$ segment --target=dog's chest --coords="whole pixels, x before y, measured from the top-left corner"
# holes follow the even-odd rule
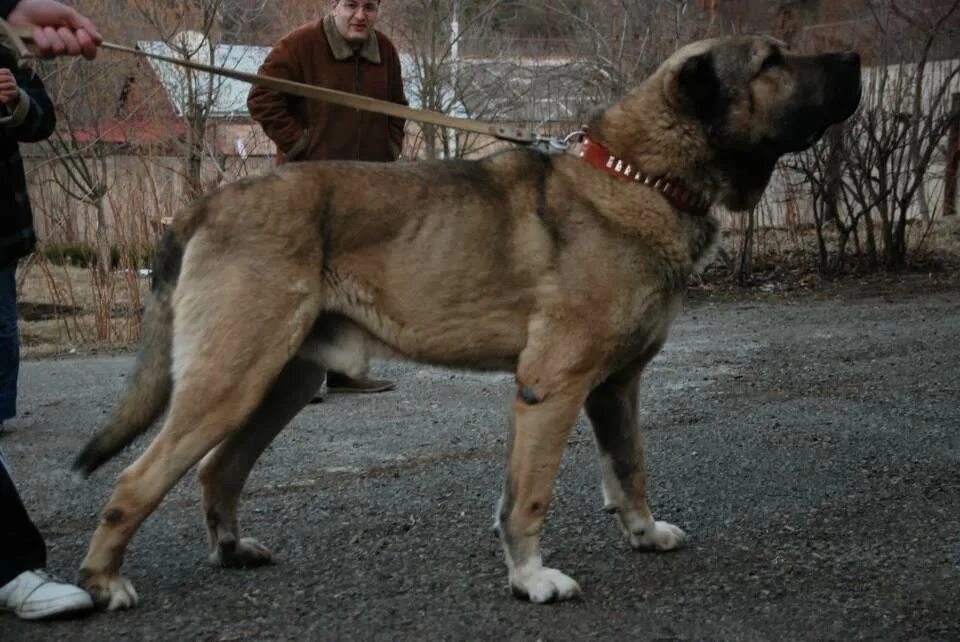
[[[647,362],[657,354],[666,340],[670,326],[682,307],[682,293],[668,294],[663,293],[662,297],[658,296],[656,301],[647,300],[644,304],[638,306],[636,315],[622,337],[610,366],[610,371],[616,371],[630,364],[640,361]]]
[[[711,263],[719,246],[720,234],[720,226],[718,220],[711,215],[692,220],[688,234],[690,255],[693,264],[693,273],[699,273]]]

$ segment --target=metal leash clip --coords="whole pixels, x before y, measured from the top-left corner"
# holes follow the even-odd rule
[[[554,136],[548,136],[540,134],[536,134],[532,146],[546,153],[564,153],[568,151],[571,144],[581,142],[586,135],[587,131],[586,125],[562,138]]]

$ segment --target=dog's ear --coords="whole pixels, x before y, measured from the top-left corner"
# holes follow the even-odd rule
[[[676,72],[668,91],[672,94],[673,102],[677,108],[696,117],[702,121],[709,121],[716,117],[720,102],[720,83],[713,56],[708,52],[688,58]]]

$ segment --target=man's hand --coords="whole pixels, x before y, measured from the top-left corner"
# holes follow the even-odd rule
[[[16,79],[10,69],[6,68],[0,68],[0,103],[6,106],[10,109],[15,105],[19,98],[19,88]]]
[[[82,55],[89,59],[94,58],[102,39],[92,22],[73,9],[54,0],[20,0],[10,13],[7,19],[11,25],[33,27],[33,40],[36,51],[43,57],[52,57],[62,55]]]

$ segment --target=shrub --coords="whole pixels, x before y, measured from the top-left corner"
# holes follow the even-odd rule
[[[51,263],[57,265],[67,265],[84,268],[96,265],[98,260],[97,254],[94,248],[90,245],[74,243],[65,243],[61,244],[45,244],[42,251],[47,260]],[[125,266],[121,260],[125,253],[128,260],[127,265],[133,269],[152,266],[154,248],[150,247],[144,248],[133,247],[123,248],[116,246],[111,246],[110,253],[110,268],[115,270]]]
[[[116,269],[124,267],[121,263],[122,252],[125,250],[128,261],[127,264],[131,269],[135,269],[143,267],[152,267],[154,252],[154,247],[140,248],[136,247],[124,248],[120,248],[116,246],[111,246],[111,268]]]
[[[58,265],[69,265],[77,267],[87,267],[95,263],[96,259],[96,254],[92,247],[82,244],[48,244],[44,246],[43,253],[47,260],[52,263]]]

